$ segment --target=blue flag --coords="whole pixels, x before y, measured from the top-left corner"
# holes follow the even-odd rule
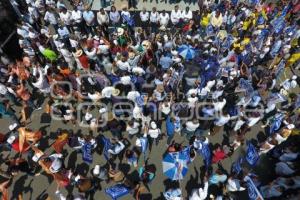
[[[135,22],[134,21],[133,16],[130,17],[126,15],[122,15],[123,21],[127,23],[128,26],[133,27],[135,26]]]
[[[280,113],[281,114],[276,114],[271,123],[269,132],[270,136],[272,134],[280,128],[283,120],[285,116],[284,114]]]
[[[186,158],[188,164],[191,163],[190,152],[190,147],[188,146],[186,147],[180,152],[183,156],[184,157]]]
[[[123,184],[118,184],[109,188],[105,189],[105,193],[110,196],[113,200],[115,200],[121,197],[130,193],[130,189]]]
[[[202,147],[201,152],[200,152],[203,157],[204,161],[206,167],[209,167],[211,165],[211,161],[212,157],[210,149],[208,144],[204,143],[202,143]]]
[[[106,160],[109,160],[109,155],[108,151],[112,146],[112,145],[109,138],[107,138],[103,136],[102,138],[103,146],[104,144],[103,154]]]
[[[263,197],[261,195],[259,191],[252,180],[249,176],[247,176],[244,178],[244,182],[245,181],[247,185],[247,189],[249,198],[249,200],[256,200],[258,199],[263,200]]]
[[[92,154],[92,146],[90,142],[86,142],[83,146],[82,151],[82,157],[83,161],[87,162],[88,163],[92,163],[93,159]]]
[[[248,0],[248,1],[251,5],[255,5],[259,3],[260,0]]]
[[[243,163],[244,159],[245,158],[240,157],[239,159],[232,164],[232,171],[237,174],[239,174],[242,170],[241,164]]]
[[[247,141],[247,146],[248,146],[245,158],[250,165],[254,166],[257,162],[259,158],[259,155],[254,146],[251,142]]]

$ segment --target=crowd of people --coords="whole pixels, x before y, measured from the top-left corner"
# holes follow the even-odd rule
[[[1,176],[4,180],[0,185],[2,199],[12,199],[9,187],[19,174],[25,173],[36,178],[43,172],[57,183],[56,199],[100,199],[93,194],[101,189],[113,199],[126,195],[132,195],[136,199],[143,199],[144,194],[150,193],[158,170],[163,170],[166,177],[172,181],[172,186],[161,192],[166,200],[244,199],[243,194],[250,200],[280,198],[299,199],[300,177],[299,169],[300,119],[299,115],[300,101],[299,90],[300,46],[300,0],[289,1],[283,0],[274,2],[251,0],[198,1],[199,9],[193,13],[188,6],[182,10],[176,4],[171,13],[153,7],[151,11],[145,8],[139,12],[129,12],[125,6],[121,11],[112,5],[109,11],[102,8],[98,11],[93,11],[80,0],[71,1],[72,9],[61,0],[27,0],[15,2],[22,15],[17,25],[18,40],[24,56],[14,60],[1,53],[0,70],[1,118],[9,123],[0,124],[10,131],[0,134],[1,147]],[[69,128],[59,127],[55,134],[53,143],[43,146],[41,141],[51,138],[44,128],[37,127],[32,131],[28,127],[31,114],[41,112],[41,122],[50,125],[59,119]],[[203,159],[203,166],[194,165],[196,171],[200,171],[201,186],[185,192],[180,184],[195,159]],[[72,149],[77,154],[82,154],[82,162],[95,164],[96,157],[104,156],[106,163],[96,163],[90,173],[81,174],[76,167],[80,162],[65,166],[64,161]],[[273,167],[269,169],[273,174],[272,178],[266,178],[256,170],[266,158]],[[134,179],[116,165],[124,161],[139,174]],[[244,149],[229,171],[222,166],[222,161],[230,162],[237,149]],[[150,163],[152,152],[161,152],[163,167]],[[164,168],[168,159],[174,159],[174,175]],[[90,133],[78,134],[68,129],[79,128],[88,128]],[[224,138],[221,144],[213,142],[220,134]],[[157,146],[166,142],[165,151]],[[79,190],[72,192],[68,189],[75,187]],[[14,151],[19,156],[10,156]],[[66,196],[63,188],[70,192]],[[22,190],[18,198],[22,198]]]

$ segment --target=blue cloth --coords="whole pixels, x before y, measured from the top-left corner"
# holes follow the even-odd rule
[[[104,156],[106,160],[109,160],[109,154],[108,150],[112,148],[112,143],[111,145],[110,139],[103,136],[102,138],[102,142],[104,146],[103,153]]]
[[[162,68],[166,70],[167,69],[169,69],[173,62],[173,60],[168,56],[162,56],[160,59],[159,63],[162,67]]]
[[[169,115],[166,120],[166,131],[168,136],[170,136],[174,135],[175,130],[175,126],[173,122],[172,123],[171,118]]]
[[[270,135],[274,133],[275,131],[279,130],[279,129],[281,126],[282,122],[285,117],[285,115],[280,113],[281,114],[275,115],[275,116],[271,123],[269,133]]]
[[[245,158],[248,163],[252,166],[255,166],[257,162],[259,159],[259,155],[256,149],[252,143],[248,141],[247,144],[248,147],[247,150]]]
[[[247,176],[243,179],[246,181],[247,188],[249,199],[250,200],[252,200],[263,199],[256,186],[252,180],[249,176]]]
[[[126,195],[130,193],[130,188],[127,187],[123,184],[118,184],[109,188],[105,189],[105,193],[110,196],[113,200],[118,200],[116,199]]]
[[[147,150],[148,146],[148,141],[147,137],[142,137],[138,139],[140,139],[140,140],[142,152],[145,154]]]
[[[204,161],[206,168],[210,166],[211,164],[212,156],[211,151],[209,147],[209,144],[203,143],[202,142],[202,147],[199,153],[203,156]]]
[[[232,171],[237,174],[239,174],[242,170],[241,164],[242,164],[244,160],[241,156],[239,159],[232,164]]]
[[[83,146],[82,151],[82,157],[83,161],[87,162],[88,163],[92,163],[93,159],[92,154],[92,146],[90,142],[86,142]]]

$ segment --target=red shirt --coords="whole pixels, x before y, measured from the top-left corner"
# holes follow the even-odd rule
[[[212,160],[213,163],[216,163],[224,159],[226,156],[225,152],[222,150],[216,150],[214,153]]]
[[[87,56],[83,55],[82,55],[78,58],[83,68],[87,68],[85,69],[89,68],[89,60]]]

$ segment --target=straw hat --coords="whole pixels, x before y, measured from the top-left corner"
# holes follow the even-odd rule
[[[113,112],[109,111],[111,112],[107,112],[106,117],[107,117],[107,121],[112,121],[114,119],[114,115]]]
[[[117,29],[117,35],[120,36],[124,34],[124,29],[120,27]]]
[[[159,27],[159,30],[162,31],[166,31],[166,27],[163,25]]]
[[[118,96],[120,94],[120,90],[119,89],[115,89],[115,87],[112,92],[112,96]]]
[[[157,91],[162,93],[163,91],[164,93],[164,89],[163,84],[158,84],[160,85],[157,85],[156,89]]]
[[[75,57],[80,57],[83,53],[84,52],[80,49],[81,50],[77,50],[75,53]]]

